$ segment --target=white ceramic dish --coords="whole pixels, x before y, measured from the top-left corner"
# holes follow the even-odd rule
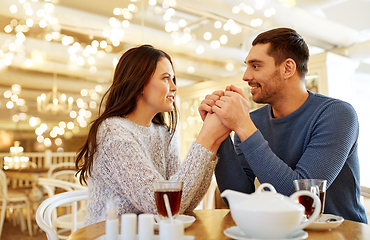
[[[305,228],[306,230],[317,231],[325,231],[338,227],[344,220],[342,217],[330,214],[324,214],[316,221],[312,222],[309,226]],[[332,220],[328,222],[327,221],[328,219]]]
[[[242,240],[259,240],[261,239],[252,238],[246,235],[238,226],[233,226],[235,227],[226,228],[228,229],[224,230],[224,234],[228,237],[235,239]],[[278,240],[296,240],[305,239],[308,237],[308,233],[302,230],[299,230],[289,235],[291,236],[287,237],[289,238],[281,239],[275,239]]]
[[[186,215],[180,215],[175,219],[180,220],[184,222],[184,229],[192,225],[193,223],[196,219],[195,217]],[[154,224],[154,228],[155,230],[159,230],[159,225],[156,221]]]
[[[181,240],[194,240],[194,236],[183,236],[185,237]],[[94,240],[107,240],[106,237],[106,235],[103,235],[99,237]],[[158,240],[160,239],[159,236],[160,235],[154,235],[153,238],[153,240]],[[135,239],[137,240],[139,239],[138,236],[138,234]],[[118,239],[120,239],[121,234],[120,236],[119,234]]]

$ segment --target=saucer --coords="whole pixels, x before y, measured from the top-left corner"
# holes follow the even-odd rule
[[[184,229],[188,227],[193,224],[193,223],[196,219],[195,217],[186,215],[179,215],[175,218],[178,220],[179,220],[183,221],[184,225]],[[155,222],[154,223],[154,228],[155,230],[159,230],[159,223]]]
[[[182,240],[194,240],[194,236],[185,236],[185,234]],[[94,240],[107,240],[106,237],[106,235],[103,235],[99,237]],[[153,240],[158,240],[160,239],[159,237],[161,236],[157,235],[154,235],[152,239]],[[138,235],[137,234],[135,240],[138,240],[139,239]],[[118,239],[120,239],[121,235],[118,235]]]
[[[344,220],[342,217],[330,214],[323,214],[319,219],[313,222],[308,226],[305,228],[306,230],[319,231],[326,231],[334,228],[339,226]],[[329,219],[335,219],[335,221],[325,222]]]
[[[259,240],[261,239],[252,238],[246,235],[238,226],[233,226],[235,227],[226,228],[228,229],[224,230],[224,234],[228,237],[235,239],[242,240]],[[273,239],[276,240],[296,240],[305,239],[308,237],[308,233],[302,230],[298,230],[300,231],[296,231],[289,235],[288,238],[282,239]]]

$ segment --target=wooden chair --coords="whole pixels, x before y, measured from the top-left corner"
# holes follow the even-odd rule
[[[361,196],[363,197],[362,202],[365,208],[366,213],[368,220],[369,225],[370,223],[370,193],[370,189],[369,187],[361,186]]]
[[[52,218],[52,214],[53,210],[57,207],[68,203],[72,203],[72,211],[70,220],[73,226],[71,233],[75,232],[77,229],[77,203],[84,200],[87,200],[88,196],[88,190],[86,189],[84,190],[79,190],[66,192],[58,194],[48,198],[41,203],[36,212],[36,221],[38,225],[46,234],[49,240],[59,240],[60,237],[55,229],[57,227],[53,223]]]
[[[217,186],[217,184],[215,176],[213,175],[209,188],[202,201],[203,201],[203,209],[215,209],[215,193]]]
[[[0,239],[1,237],[2,230],[6,215],[6,209],[20,209],[20,221],[23,229],[24,223],[23,209],[26,208],[27,214],[27,223],[29,235],[32,236],[31,217],[31,209],[29,200],[26,193],[14,190],[8,189],[6,176],[3,170],[0,168],[0,202],[2,202],[1,208],[0,231]]]

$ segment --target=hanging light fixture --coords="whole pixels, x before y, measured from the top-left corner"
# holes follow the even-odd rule
[[[29,162],[29,157],[25,156],[23,156],[23,147],[20,146],[20,142],[19,141],[15,141],[14,144],[14,146],[10,147],[10,158],[9,156],[5,156],[4,159],[4,169],[14,169],[27,168],[32,165],[33,164]]]
[[[51,114],[56,115],[59,113],[65,114],[69,114],[72,109],[73,99],[72,97],[69,97],[67,101],[67,96],[64,94],[59,93],[57,87],[57,77],[56,73],[54,73],[53,78],[53,84],[52,91],[46,94],[40,94],[42,95],[37,97],[37,108],[38,112],[45,113],[53,113]]]

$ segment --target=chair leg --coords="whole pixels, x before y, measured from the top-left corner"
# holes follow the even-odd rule
[[[28,231],[30,236],[33,236],[32,227],[31,216],[31,212],[30,214],[31,210],[30,203],[29,201],[26,201],[27,211],[27,217]]]
[[[5,199],[3,199],[2,202],[2,208],[0,222],[0,239],[1,237],[2,231],[5,218],[6,209],[7,203]]]
[[[11,222],[12,222],[14,227],[17,226],[16,210],[12,208],[8,208],[9,215]]]
[[[26,223],[23,210],[25,209],[21,208],[20,211],[19,218],[21,230],[23,232],[25,231],[27,227],[26,228]]]

